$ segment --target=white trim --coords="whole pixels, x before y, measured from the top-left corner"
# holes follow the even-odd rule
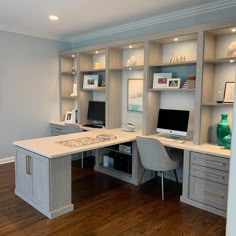
[[[77,36],[71,38],[71,43],[75,43],[96,38],[101,37],[103,37],[117,33],[126,32],[126,31],[138,29],[150,26],[156,24],[164,23],[170,21],[175,21],[175,20],[198,15],[224,9],[225,8],[230,8],[236,6],[236,1],[234,0],[226,0],[222,1],[218,1],[213,3],[209,3],[194,7],[188,8],[181,10],[171,12],[164,14],[151,17],[125,24],[100,30],[85,34],[84,34]]]
[[[0,31],[4,31],[9,32],[36,37],[53,40],[65,42],[70,43],[75,43],[96,38],[103,37],[114,34],[142,28],[157,24],[173,21],[187,17],[196,16],[202,14],[216,11],[221,10],[227,8],[236,7],[236,0],[224,0],[222,1],[218,1],[211,3],[202,4],[202,5],[184,9],[158,15],[140,20],[135,21],[125,24],[103,29],[96,31],[79,35],[74,37],[60,37],[50,34],[43,34],[35,32],[31,32],[26,30],[17,28],[2,24],[0,24]]]
[[[13,155],[12,157],[0,158],[0,165],[2,164],[11,163],[9,162],[14,162],[15,161],[15,157]]]
[[[31,31],[28,31],[23,29],[11,27],[6,25],[0,24],[0,31],[5,31],[7,32],[20,34],[34,37],[46,39],[52,40],[65,42],[70,43],[71,43],[71,40],[66,39],[62,37],[56,37],[55,35],[49,34],[42,34]]]

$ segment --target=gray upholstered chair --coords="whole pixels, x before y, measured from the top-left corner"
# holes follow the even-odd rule
[[[170,157],[165,148],[161,143],[161,142],[156,139],[152,138],[138,136],[137,139],[137,144],[143,169],[142,175],[139,183],[137,189],[138,191],[142,181],[143,177],[146,169],[161,173],[162,193],[162,200],[164,200],[164,172],[167,171],[171,171],[173,170],[176,180],[177,185],[178,187],[178,180],[176,172],[176,170],[180,165],[183,159],[178,156],[174,157]]]

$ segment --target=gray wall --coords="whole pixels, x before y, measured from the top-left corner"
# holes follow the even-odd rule
[[[12,33],[0,31],[0,158],[14,156],[14,148],[12,141],[41,137],[49,135],[49,128],[48,121],[53,120],[59,120],[59,89],[58,76],[59,68],[58,51],[70,48],[70,44]]]
[[[218,11],[210,12],[198,15],[195,15],[191,17],[187,17],[164,22],[165,23],[160,23],[154,24],[140,28],[123,32],[115,33],[110,34],[112,35],[107,35],[103,37],[92,38],[77,42],[78,43],[73,43],[73,48],[83,47],[86,46],[105,43],[113,41],[121,40],[130,39],[141,36],[149,35],[161,32],[178,29],[186,27],[204,24],[222,22],[230,20],[236,19],[236,7],[229,8],[225,8]],[[125,26],[121,28],[130,28]]]

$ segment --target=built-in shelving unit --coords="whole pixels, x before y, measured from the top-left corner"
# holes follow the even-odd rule
[[[78,61],[78,71],[79,89],[78,87],[79,93],[79,99],[78,103],[79,115],[79,123],[87,123],[87,117],[88,107],[89,101],[106,101],[106,87],[107,83],[106,72],[106,49],[102,48],[104,49],[100,49],[88,50],[79,52]],[[98,86],[90,88],[86,86],[85,76],[89,77],[96,76],[98,79]]]
[[[60,119],[62,122],[65,118],[65,116],[67,111],[72,111],[72,109],[77,109],[77,58],[76,54],[70,53],[68,54],[63,54],[60,58]]]
[[[236,55],[229,55],[229,46],[236,41],[236,36],[235,32],[232,32],[233,27],[217,30],[213,30],[205,32],[204,39],[204,52],[203,67],[202,88],[201,107],[201,111],[200,143],[210,142],[211,143],[216,143],[216,125],[220,120],[221,116],[219,115],[222,113],[228,113],[228,120],[232,128],[233,104],[231,103],[226,103],[222,102],[224,99],[225,82],[235,82],[235,74],[236,70],[235,63]],[[222,103],[217,103],[218,100]]]
[[[144,100],[145,106],[145,117],[143,121],[143,133],[147,135],[156,133],[156,129],[158,117],[158,112],[160,108],[190,110],[190,126],[189,124],[190,133],[192,134],[194,130],[194,110],[196,93],[195,95],[195,87],[188,88],[187,86],[183,87],[188,77],[192,75],[196,77],[197,63],[198,55],[197,57],[198,38],[198,34],[175,35],[170,37],[167,33],[166,37],[149,40],[147,44],[148,44],[147,80],[145,84],[146,85],[147,93]],[[172,78],[180,78],[180,88],[154,88],[153,81],[154,73],[172,73]]]
[[[109,83],[108,95],[109,101],[109,128],[114,128],[121,127],[121,123],[132,123],[138,128],[142,128],[142,112],[129,111],[127,105],[127,99],[128,93],[127,88],[129,79],[144,79],[144,42],[135,43],[129,42],[131,43],[125,45],[112,47],[109,48],[109,65],[108,69]]]

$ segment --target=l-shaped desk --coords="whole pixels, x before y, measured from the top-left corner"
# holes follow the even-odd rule
[[[107,147],[128,142],[132,142],[133,151],[132,158],[132,175],[130,183],[137,185],[142,169],[136,144],[136,136],[141,135],[141,131],[125,132],[120,129],[98,129],[87,132],[84,132],[27,140],[13,142],[16,147],[16,163],[15,167],[16,175],[16,184],[15,193],[20,197],[49,218],[54,218],[71,211],[74,209],[71,199],[71,155],[82,152],[92,150],[96,150],[96,157],[104,153],[98,151]],[[159,139],[165,146],[184,150],[183,187],[183,192],[181,197],[181,201],[222,216],[226,215],[229,163],[230,151],[218,146],[209,144],[195,145],[191,141],[180,142],[170,139],[161,137],[157,135],[151,135],[147,137]],[[96,136],[101,135],[115,135],[116,139],[105,141],[96,141]],[[105,168],[100,169],[96,160],[95,170],[107,173]],[[88,143],[81,142],[81,140],[88,140]],[[71,144],[71,141],[76,141],[76,144]]]

